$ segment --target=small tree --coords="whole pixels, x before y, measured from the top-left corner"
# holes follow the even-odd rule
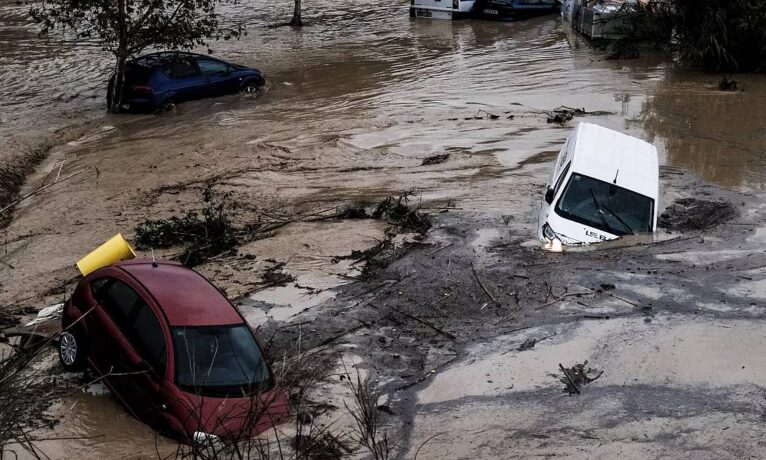
[[[113,53],[116,58],[113,83],[110,87],[110,110],[114,111],[121,105],[127,60],[148,48],[163,48],[172,50],[189,49],[197,45],[204,45],[209,38],[226,39],[240,36],[241,27],[225,29],[221,27],[215,6],[228,0],[32,0],[31,16],[41,27],[41,36],[56,31],[72,34],[78,38],[95,38],[99,40],[104,50]]]
[[[293,17],[290,23],[290,25],[295,27],[299,27],[303,26],[301,17],[302,9],[301,0],[294,0],[294,8]]]

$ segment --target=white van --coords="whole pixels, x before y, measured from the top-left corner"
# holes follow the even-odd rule
[[[449,19],[447,20],[469,17],[474,7],[475,0],[411,0],[410,13],[410,17],[420,17],[436,19]]]
[[[659,179],[658,154],[654,146],[641,140],[594,124],[580,123],[564,144],[556,162],[544,196],[538,224],[538,235],[551,250],[566,245],[594,243],[615,239],[625,235],[652,232],[656,230],[658,210]]]

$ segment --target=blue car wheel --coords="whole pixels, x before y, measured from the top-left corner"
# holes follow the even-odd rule
[[[265,82],[263,80],[259,80],[251,79],[242,84],[240,92],[247,95],[253,95],[257,93],[259,89],[263,86]]]

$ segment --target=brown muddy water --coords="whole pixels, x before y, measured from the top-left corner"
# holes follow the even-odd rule
[[[57,147],[25,187],[30,191],[52,171],[75,172],[88,167],[88,172],[22,203],[5,233],[0,270],[0,304],[43,304],[65,296],[74,276],[73,262],[119,230],[128,234],[145,218],[165,217],[196,206],[200,184],[217,177],[220,189],[234,191],[241,221],[265,211],[288,216],[359,202],[370,202],[414,188],[424,206],[503,216],[532,235],[539,195],[551,161],[571,128],[547,123],[542,111],[565,105],[594,112],[585,119],[650,140],[661,149],[663,164],[688,168],[714,184],[757,195],[766,179],[766,133],[763,129],[766,78],[736,75],[743,92],[717,92],[718,76],[683,70],[663,56],[646,55],[635,61],[609,61],[554,16],[516,23],[423,21],[408,18],[408,1],[386,4],[364,0],[307,3],[305,28],[269,27],[290,19],[291,2],[227,5],[224,13],[247,26],[249,34],[240,41],[210,44],[216,56],[263,70],[268,80],[268,91],[256,98],[231,97],[187,103],[167,115],[105,115],[104,95],[111,59],[92,43],[40,41],[26,17],[26,7],[0,0],[0,162],[41,139],[88,131]],[[319,228],[307,223],[292,224],[273,237],[240,247],[241,254],[258,256],[257,262],[224,261],[199,267],[230,295],[253,305],[272,304],[247,315],[254,321],[283,319],[336,295],[330,289],[347,281],[354,268],[333,259],[373,245],[384,236],[379,223],[357,221]],[[136,457],[152,455],[154,436],[104,395],[77,394],[51,409],[64,419],[49,437],[100,437],[91,439],[49,441],[44,447],[49,456],[72,451],[83,457]],[[284,262],[286,270],[297,277],[297,286],[275,288],[250,295],[270,261]],[[424,157],[449,152],[447,163],[421,167]],[[480,246],[498,236],[489,229],[475,243]],[[161,451],[172,451],[172,442],[161,440]]]

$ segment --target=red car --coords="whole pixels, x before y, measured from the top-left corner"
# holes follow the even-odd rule
[[[221,292],[197,272],[174,263],[133,260],[118,263],[95,271],[81,281],[64,308],[59,350],[61,364],[68,370],[77,370],[87,363],[105,382],[115,396],[135,417],[160,431],[179,437],[187,442],[222,439],[236,439],[260,433],[285,419],[288,413],[287,397],[275,384],[274,378],[253,332],[242,316]]]

